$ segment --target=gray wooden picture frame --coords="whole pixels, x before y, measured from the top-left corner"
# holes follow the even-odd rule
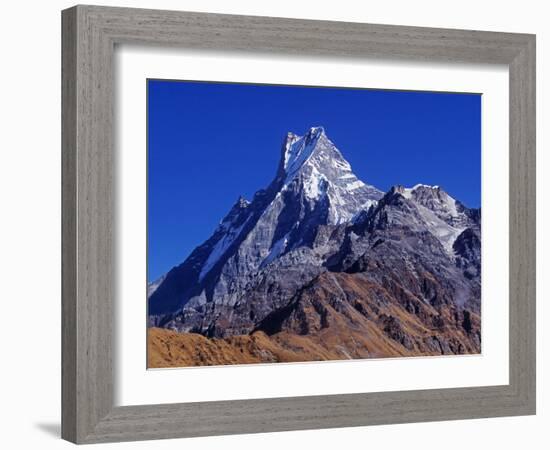
[[[89,6],[76,6],[62,12],[62,416],[62,438],[77,443],[88,443],[278,431],[535,414],[535,35],[256,17]],[[279,398],[269,399],[130,406],[114,406],[112,349],[114,301],[114,169],[113,56],[116,44],[132,43],[190,48],[360,58],[382,58],[508,65],[509,71],[510,213],[509,384],[497,386]]]

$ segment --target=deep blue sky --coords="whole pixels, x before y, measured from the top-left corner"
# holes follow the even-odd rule
[[[256,190],[267,186],[275,175],[283,138],[289,130],[301,135],[312,126],[323,125],[328,136],[342,152],[359,178],[385,191],[393,185],[436,184],[470,207],[480,207],[481,181],[481,95],[462,94],[235,84],[148,80],[148,280],[152,281],[185,259],[195,247],[209,237],[217,225],[241,194],[250,200]]]

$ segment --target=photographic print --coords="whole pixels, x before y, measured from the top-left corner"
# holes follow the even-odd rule
[[[298,362],[474,354],[481,354],[481,94],[469,93],[427,92],[331,87],[270,85],[149,79],[147,83],[147,310],[147,368],[157,368]]]

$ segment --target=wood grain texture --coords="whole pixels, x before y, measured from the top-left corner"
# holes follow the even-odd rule
[[[275,431],[530,414],[535,413],[535,39],[533,35],[319,21],[86,6],[78,6],[63,12],[62,80],[63,84],[62,142],[63,264],[62,315],[63,389],[62,437],[73,442],[85,443]],[[193,49],[327,56],[333,58],[376,58],[508,65],[510,73],[510,384],[502,386],[213,402],[113,407],[113,315],[115,302],[114,219],[115,198],[113,174],[116,157],[113,133],[113,56],[115,43],[186,47]]]
[[[76,63],[77,59],[76,48],[76,10],[72,9],[63,14],[62,19],[62,170],[62,406],[62,436],[72,441],[76,441],[76,412],[77,408],[76,395],[76,362],[77,358],[76,311],[77,306],[76,277],[76,212],[77,208],[76,197],[76,82]]]

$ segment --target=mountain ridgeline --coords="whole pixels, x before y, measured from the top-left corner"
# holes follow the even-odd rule
[[[239,198],[208,240],[196,248],[183,263],[171,270],[149,286],[148,295],[150,367],[339,359],[398,356],[479,353],[481,349],[480,320],[481,274],[481,211],[468,208],[437,186],[417,185],[411,188],[395,186],[385,193],[359,179],[341,153],[330,140],[322,127],[313,127],[303,137],[288,132],[282,146],[280,162],[274,179],[266,188],[258,191],[250,201]]]

